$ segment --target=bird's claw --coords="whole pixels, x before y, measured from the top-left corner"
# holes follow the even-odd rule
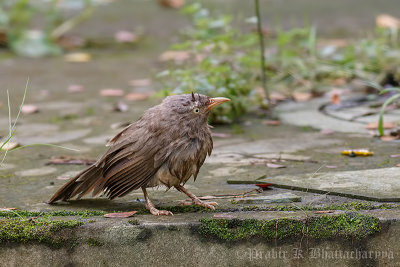
[[[218,205],[217,202],[209,202],[203,201],[199,199],[194,199],[193,202],[193,204],[201,206],[207,208],[214,210],[215,210],[215,206]]]
[[[159,210],[153,207],[154,208],[151,208],[149,209],[150,213],[156,216],[163,215],[173,215],[173,213],[169,211],[165,210]]]

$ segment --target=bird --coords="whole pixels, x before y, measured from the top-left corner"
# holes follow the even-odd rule
[[[91,192],[93,197],[97,196],[103,193],[110,199],[124,196],[134,190],[142,189],[144,195],[145,207],[152,215],[173,215],[171,211],[157,209],[148,196],[147,188],[165,186],[169,189],[173,187],[190,197],[194,205],[199,205],[206,208],[215,209],[216,203],[203,201],[184,187],[185,183],[192,177],[196,180],[200,169],[208,155],[210,157],[213,147],[213,142],[208,117],[213,108],[231,99],[223,97],[211,97],[193,92],[189,94],[167,96],[160,104],[146,110],[138,120],[120,131],[106,145],[109,149],[95,163],[72,178],[54,194],[47,203],[51,204],[59,200],[68,201],[73,198],[80,199]]]

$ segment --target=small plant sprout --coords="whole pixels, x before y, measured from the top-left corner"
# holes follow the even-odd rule
[[[11,106],[9,94],[9,92],[7,89],[8,111],[8,119],[9,123],[8,124],[9,128],[8,135],[0,139],[0,154],[1,158],[0,165],[4,162],[8,153],[9,152],[33,146],[48,146],[60,148],[69,150],[74,151],[80,151],[78,150],[61,146],[53,144],[44,144],[38,143],[25,145],[10,149],[10,148],[6,145],[11,143],[14,136],[15,136],[16,130],[17,130],[16,125],[20,117],[22,108],[25,102],[26,97],[29,84],[29,77],[28,79],[25,88],[23,97],[16,117],[13,123],[12,124]]]

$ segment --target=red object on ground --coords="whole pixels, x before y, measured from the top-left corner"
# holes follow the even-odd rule
[[[265,189],[271,186],[273,184],[269,184],[268,183],[264,184],[254,184],[257,186],[263,189]]]

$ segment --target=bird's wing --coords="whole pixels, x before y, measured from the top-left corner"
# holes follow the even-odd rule
[[[159,162],[155,163],[155,155],[165,147],[163,138],[160,137],[160,131],[150,131],[147,127],[143,127],[133,124],[121,132],[114,138],[108,151],[96,164],[103,169],[102,174],[103,178],[101,182],[97,184],[93,192],[93,196],[105,190],[109,198],[121,197],[133,190],[138,189],[146,185],[159,169],[163,162]]]

